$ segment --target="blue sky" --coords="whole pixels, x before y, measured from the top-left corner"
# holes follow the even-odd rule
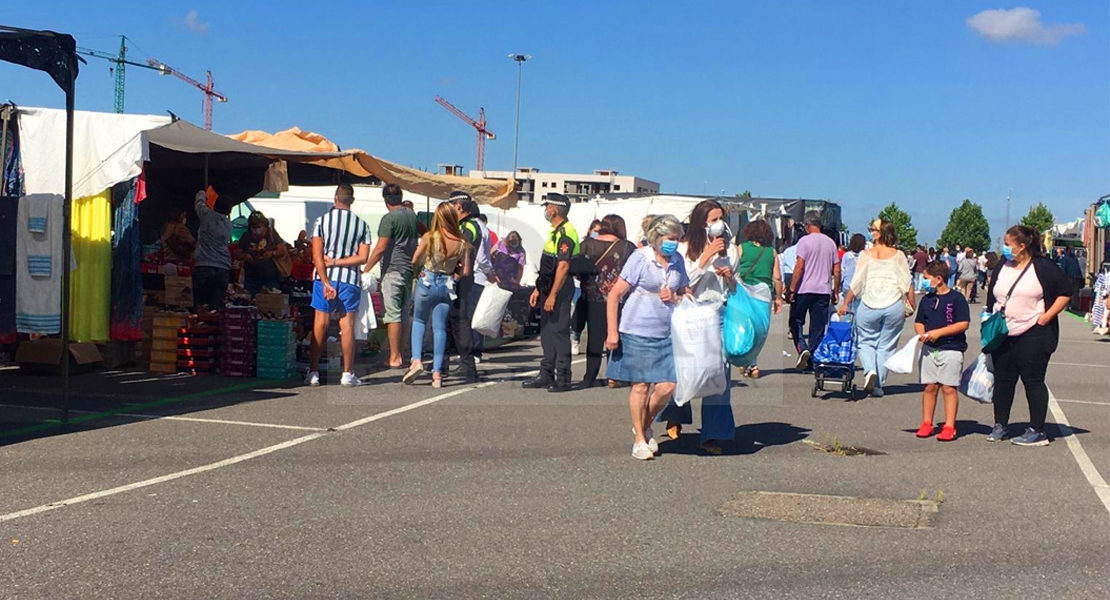
[[[1034,202],[1048,203],[1060,221],[1073,219],[1110,186],[1110,3],[1070,0],[1024,5],[1042,14],[1021,11],[973,17],[986,10],[1022,7],[963,1],[908,3],[878,0],[845,2],[481,2],[331,3],[318,11],[301,2],[209,2],[134,4],[106,0],[94,3],[59,0],[48,12],[34,2],[5,7],[4,24],[74,33],[79,45],[113,52],[121,33],[130,37],[133,59],[153,56],[200,80],[208,68],[230,101],[215,108],[215,129],[226,134],[248,129],[279,130],[295,125],[404,164],[433,169],[438,162],[474,166],[473,131],[434,102],[437,93],[473,115],[482,106],[498,139],[487,144],[487,169],[511,168],[516,66],[505,55],[515,51],[535,56],[525,67],[519,163],[559,173],[611,168],[659,181],[666,192],[751,192],[766,196],[826,198],[839,202],[853,231],[892,200],[910,212],[924,240],[934,240],[963,197],[984,205],[995,237],[1003,225],[1007,190],[1012,188],[1015,222]],[[127,112],[161,113],[166,109],[196,123],[202,122],[200,92],[150,71],[130,69],[127,81]],[[46,75],[0,62],[0,98],[31,106],[62,106],[60,93]],[[78,109],[112,111],[113,82],[105,62],[90,58],[78,81]]]

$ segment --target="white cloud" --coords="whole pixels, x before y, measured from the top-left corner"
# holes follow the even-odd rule
[[[1083,23],[1058,24],[1048,25],[1042,22],[1040,11],[1026,7],[1019,7],[1009,10],[1001,9],[985,10],[967,19],[968,26],[981,36],[992,42],[1003,43],[1031,43],[1039,45],[1055,45],[1066,37],[1082,34],[1087,30]]]
[[[200,35],[206,35],[209,27],[209,22],[204,21],[200,21],[198,11],[195,9],[190,9],[182,21],[184,28]]]

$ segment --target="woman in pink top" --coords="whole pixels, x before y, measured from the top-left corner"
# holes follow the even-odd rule
[[[1029,405],[1030,424],[1023,434],[1010,440],[1018,446],[1042,446],[1050,444],[1044,430],[1049,398],[1045,378],[1048,364],[1059,340],[1058,314],[1066,307],[1074,291],[1071,282],[1053,260],[1045,258],[1038,231],[1018,224],[1007,231],[1000,261],[994,270],[988,288],[986,308],[994,312],[1003,311],[1009,334],[1002,346],[992,352],[995,381],[993,400],[995,423],[987,441],[998,442],[1006,437],[1017,380],[1022,379]]]

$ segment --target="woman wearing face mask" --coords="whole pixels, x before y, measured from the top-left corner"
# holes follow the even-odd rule
[[[651,424],[656,415],[664,408],[674,392],[676,379],[673,356],[670,323],[673,308],[682,294],[689,292],[683,258],[677,251],[683,227],[673,216],[665,215],[654,219],[646,230],[648,245],[631,254],[607,297],[607,313],[608,333],[605,346],[611,353],[606,373],[609,379],[631,383],[629,403],[634,435],[633,457],[640,460],[650,460],[659,448],[651,432]],[[622,313],[619,304],[628,295]]]
[[[572,314],[571,343],[571,355],[578,355],[580,351],[580,340],[581,334],[586,328],[588,319],[586,294],[582,286],[585,280],[581,277],[577,277],[575,282],[576,288]],[[587,231],[587,235],[581,241],[581,248],[585,248],[586,241],[599,238],[602,221],[595,219]]]
[[[679,244],[677,251],[684,260],[684,269],[688,276],[692,296],[697,302],[718,304],[723,308],[728,296],[735,288],[739,258],[736,246],[731,243],[731,236],[726,224],[722,206],[714,200],[704,200],[696,205],[691,213],[684,241]],[[701,398],[701,449],[707,453],[717,455],[721,454],[720,442],[734,440],[735,422],[730,400],[731,369],[726,367],[726,380],[729,384],[721,394]],[[667,434],[672,440],[679,437],[682,425],[693,423],[691,402],[678,407],[672,400],[656,419],[666,422]]]
[[[784,288],[778,256],[773,247],[774,234],[769,224],[760,218],[746,224],[741,235],[743,242],[739,247],[739,265],[738,274],[742,282],[751,288],[758,295],[773,293],[774,301],[770,303],[773,314],[779,314],[782,309],[782,292]],[[745,376],[755,379],[760,377],[759,367],[754,364],[745,369]],[[754,353],[758,355],[758,348]]]
[[[848,292],[837,312],[842,316],[848,313],[856,298],[860,299],[856,319],[860,363],[865,374],[864,392],[877,397],[883,397],[887,371],[884,364],[896,351],[906,317],[906,306],[912,311],[915,299],[909,266],[901,252],[896,248],[898,241],[896,230],[890,221],[877,220],[872,223],[870,231],[875,245],[860,254]]]
[[[1074,291],[1070,281],[1054,261],[1044,256],[1038,233],[1033,228],[1017,225],[1007,230],[1002,249],[1002,258],[994,268],[988,287],[986,308],[994,312],[1003,312],[1009,335],[1001,346],[992,352],[995,382],[993,397],[995,423],[987,441],[998,442],[1008,437],[1009,419],[1018,377],[1023,381],[1029,406],[1030,424],[1023,434],[1011,440],[1014,444],[1024,446],[1042,446],[1050,444],[1044,429],[1049,400],[1045,377],[1050,359],[1058,344],[1059,332],[1058,314],[1067,306]]]
[[[491,263],[500,285],[507,289],[519,288],[526,262],[526,253],[522,245],[522,239],[518,231],[511,231],[491,249]]]
[[[244,286],[252,297],[260,293],[263,288],[280,289],[282,278],[288,276],[289,272],[283,272],[286,266],[291,268],[292,264],[287,245],[271,227],[268,219],[260,212],[253,212],[248,219],[248,230],[239,239],[235,257],[243,263],[244,277]]]

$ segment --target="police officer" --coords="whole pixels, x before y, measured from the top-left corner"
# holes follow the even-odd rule
[[[530,298],[531,306],[541,305],[541,341],[543,352],[539,376],[523,384],[525,388],[546,388],[550,392],[563,392],[571,389],[570,316],[574,287],[571,277],[571,266],[580,253],[579,236],[568,218],[570,203],[566,196],[556,193],[546,194],[543,204],[546,220],[551,223],[552,228],[544,246],[536,287]]]
[[[478,378],[473,351],[473,336],[478,335],[472,331],[471,324],[480,290],[475,291],[474,270],[477,253],[475,249],[479,248],[483,240],[481,228],[476,221],[479,211],[476,203],[467,192],[455,191],[450,194],[448,201],[454,205],[459,217],[459,224],[463,239],[472,247],[468,255],[470,263],[469,275],[459,278],[456,283],[456,299],[453,303],[449,313],[450,324],[460,362],[459,374],[467,384],[478,382]]]

